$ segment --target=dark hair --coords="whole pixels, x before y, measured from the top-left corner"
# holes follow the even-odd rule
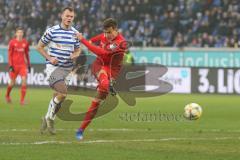
[[[107,18],[109,19],[104,20],[103,25],[103,29],[106,29],[110,27],[115,28],[113,29],[117,28],[118,25],[116,20],[112,18]]]
[[[62,13],[67,10],[71,11],[69,12],[74,12],[74,8],[72,7],[66,7],[62,9]]]
[[[15,31],[17,32],[19,30],[23,31],[25,30],[21,27],[17,27]]]

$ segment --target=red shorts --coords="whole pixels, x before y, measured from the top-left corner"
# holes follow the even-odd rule
[[[15,78],[19,75],[22,77],[27,77],[27,67],[25,66],[13,66],[14,72],[9,72],[9,75],[11,79],[17,79]]]
[[[93,63],[92,66],[92,73],[98,80],[98,75],[100,71],[106,72],[107,73],[109,78],[114,79],[116,80],[118,76],[121,69],[121,66],[114,67],[106,66],[99,65],[98,63]]]

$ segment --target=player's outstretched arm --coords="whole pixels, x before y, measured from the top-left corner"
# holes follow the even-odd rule
[[[99,35],[92,37],[89,42],[92,43],[96,43],[100,41],[102,36],[102,34],[99,34]]]
[[[100,56],[103,55],[110,53],[111,53],[111,52],[95,45],[91,43],[84,38],[81,33],[77,33],[77,37],[82,43],[83,44],[92,52],[95,54]]]
[[[58,61],[56,57],[52,57],[48,55],[49,54],[45,51],[44,47],[45,49],[45,44],[40,40],[36,48],[40,54],[48,60],[50,61],[50,63],[54,64],[54,65],[58,63]]]

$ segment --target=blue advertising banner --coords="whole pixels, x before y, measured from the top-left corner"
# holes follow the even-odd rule
[[[170,48],[166,49],[162,48],[164,49],[139,49],[131,50],[134,57],[136,63],[155,63],[164,65],[169,66],[176,67],[225,67],[223,68],[230,67],[240,67],[240,51],[239,51],[235,49],[201,49],[203,48],[197,49],[186,49],[182,50]]]
[[[240,51],[236,49],[231,49],[215,48],[211,49],[199,48],[186,48],[182,49],[172,48],[132,48],[130,50],[134,57],[136,63],[149,63],[160,64],[171,67],[209,67],[236,68],[240,67]],[[34,47],[30,47],[30,52],[31,64],[45,64],[45,59],[38,53]],[[0,47],[0,63],[7,63],[7,47]]]
[[[31,47],[30,50],[30,59],[32,64],[44,64],[45,62],[45,60],[40,54],[34,47]],[[8,63],[8,51],[7,53],[8,48],[6,47],[0,47],[0,63]]]

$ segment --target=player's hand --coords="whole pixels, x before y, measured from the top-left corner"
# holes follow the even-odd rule
[[[51,64],[55,65],[59,62],[58,61],[56,57],[51,57],[49,60]]]
[[[71,60],[76,60],[77,59],[79,55],[77,54],[71,54],[70,57]]]
[[[31,71],[31,66],[28,66],[28,73],[32,72]]]
[[[83,37],[82,33],[77,32],[76,34],[77,38],[81,41],[84,37]]]
[[[9,72],[14,72],[14,70],[13,66],[9,66]]]

